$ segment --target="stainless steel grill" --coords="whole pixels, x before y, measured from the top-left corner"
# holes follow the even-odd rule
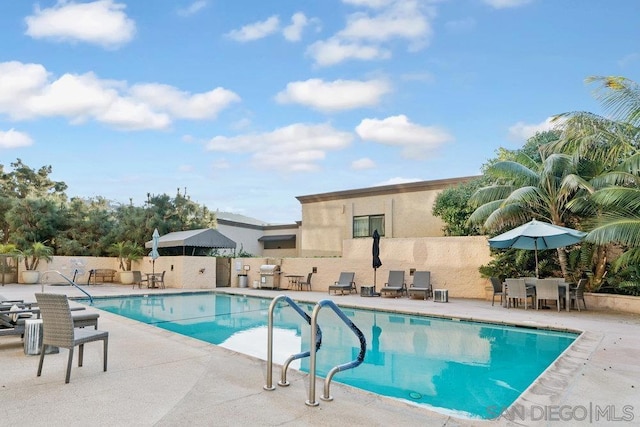
[[[260,284],[260,288],[270,288],[275,289],[279,288],[280,284],[280,277],[281,273],[279,265],[262,265],[260,268],[260,278],[261,276]]]

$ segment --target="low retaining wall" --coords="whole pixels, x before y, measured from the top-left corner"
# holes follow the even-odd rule
[[[640,297],[623,295],[595,293],[585,293],[585,301],[588,310],[607,310],[626,313],[636,314],[640,314]]]

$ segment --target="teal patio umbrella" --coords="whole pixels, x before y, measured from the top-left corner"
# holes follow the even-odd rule
[[[511,230],[489,239],[489,243],[490,247],[503,249],[510,248],[535,250],[536,272],[536,277],[538,277],[538,256],[537,251],[540,249],[553,249],[571,245],[579,242],[585,237],[587,233],[573,229],[544,222],[533,219],[529,222],[522,225]]]

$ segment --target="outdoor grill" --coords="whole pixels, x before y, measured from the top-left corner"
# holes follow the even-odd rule
[[[275,289],[279,288],[280,282],[280,274],[281,274],[279,265],[261,265],[260,270],[260,288],[270,288]]]

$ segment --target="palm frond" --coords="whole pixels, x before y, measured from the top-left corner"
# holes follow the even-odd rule
[[[532,206],[539,206],[545,204],[541,199],[543,199],[540,193],[538,188],[534,186],[525,186],[527,187],[522,187],[515,190],[505,199],[503,205],[512,204],[516,204]]]
[[[628,250],[621,254],[612,264],[613,270],[617,272],[627,267],[640,265],[640,247],[636,247]]]
[[[640,125],[640,87],[637,83],[623,77],[613,76],[593,76],[586,79],[587,83],[599,83],[600,85],[594,93],[595,97],[603,102],[604,108],[614,116],[630,123]]]
[[[469,216],[468,221],[471,225],[483,224],[486,220],[495,210],[499,209],[502,204],[503,200],[495,200],[484,204],[480,206]]]
[[[617,243],[631,247],[640,247],[640,216],[627,216],[608,214],[600,219],[600,225],[592,229],[587,235],[584,240],[598,245],[604,245],[610,243]]]
[[[513,161],[502,161],[494,164],[489,168],[487,169],[487,173],[498,178],[504,178],[512,180],[512,182],[520,184],[534,184],[538,179],[538,172],[529,168],[523,164]]]
[[[484,224],[485,230],[495,231],[499,231],[507,227],[511,228],[522,224],[530,220],[532,216],[531,212],[529,209],[518,204],[513,203],[504,205],[498,209],[494,210],[487,218]]]
[[[640,184],[640,178],[628,172],[622,171],[612,171],[601,175],[592,179],[591,182],[595,188],[599,189],[603,189],[607,187],[613,186],[636,185]]]
[[[491,185],[484,187],[480,188],[473,193],[469,200],[469,204],[472,206],[478,206],[497,200],[501,200],[506,198],[514,189],[514,187],[510,185]]]
[[[594,202],[600,205],[608,207],[615,207],[619,210],[634,212],[640,211],[640,188],[614,187],[608,187],[597,191],[591,196]]]

